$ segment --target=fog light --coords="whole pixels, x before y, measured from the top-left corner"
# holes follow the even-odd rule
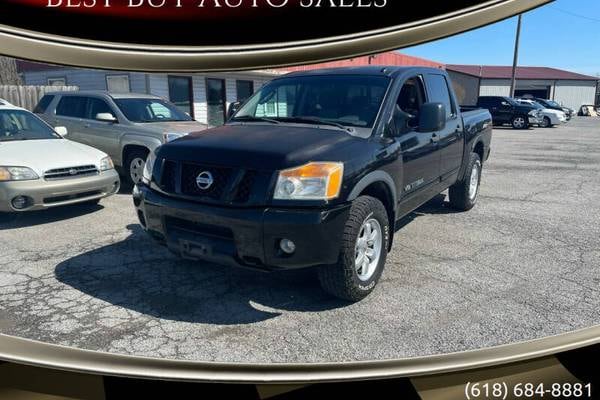
[[[12,199],[12,205],[15,209],[20,210],[27,208],[29,206],[30,202],[29,198],[25,196],[18,196]]]
[[[296,251],[296,246],[294,242],[288,239],[282,239],[279,244],[282,251],[287,254],[292,254]]]

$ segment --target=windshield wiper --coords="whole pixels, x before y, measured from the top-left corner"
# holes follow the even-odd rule
[[[280,124],[280,121],[273,119],[263,117],[259,117],[251,116],[247,115],[247,116],[234,117],[231,121],[257,122],[266,122],[276,124]]]
[[[350,132],[354,132],[354,128],[332,121],[328,120],[321,119],[316,117],[307,117],[299,116],[297,117],[283,117],[278,119],[288,122],[306,123],[313,124],[323,125],[334,126],[346,131]]]

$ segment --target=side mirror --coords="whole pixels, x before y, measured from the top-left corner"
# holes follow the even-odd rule
[[[95,118],[97,121],[113,123],[117,123],[118,122],[116,118],[113,114],[109,113],[98,113]]]
[[[444,129],[446,124],[446,111],[445,106],[441,103],[437,103],[434,102],[430,103],[426,103],[422,105],[419,115],[419,132],[432,132],[439,131]]]
[[[62,137],[66,137],[68,135],[68,131],[66,127],[62,126],[58,126],[54,128],[54,131]]]
[[[229,120],[239,109],[242,103],[238,101],[230,103],[230,104],[227,111],[227,120]]]

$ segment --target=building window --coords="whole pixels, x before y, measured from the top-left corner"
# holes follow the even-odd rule
[[[246,101],[254,92],[254,82],[246,80],[237,80],[236,85],[237,101],[242,102]]]
[[[221,79],[206,78],[207,116],[207,121],[209,126],[218,126],[224,124],[226,112],[226,100],[225,81]]]
[[[130,92],[130,81],[128,75],[107,75],[106,78],[107,91],[115,93],[126,93]]]
[[[192,117],[194,116],[193,109],[193,85],[191,77],[186,77],[168,76],[169,100],[181,110]]]
[[[50,86],[66,86],[66,78],[64,77],[59,77],[55,78],[48,78],[47,80],[47,84]]]

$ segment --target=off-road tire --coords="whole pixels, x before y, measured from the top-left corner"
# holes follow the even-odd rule
[[[321,266],[318,271],[318,277],[323,289],[330,294],[341,299],[353,302],[361,301],[373,291],[382,274],[386,260],[390,237],[390,230],[388,214],[383,204],[378,199],[368,196],[359,196],[352,204],[347,222],[344,229],[339,258],[337,264]],[[376,219],[379,223],[383,232],[381,244],[382,248],[377,266],[372,276],[366,281],[360,280],[355,266],[356,250],[356,243],[363,225],[370,218]]]
[[[449,188],[449,198],[451,207],[457,210],[463,211],[467,211],[471,209],[475,206],[478,196],[481,179],[482,163],[479,155],[475,153],[471,153],[468,165],[467,166],[464,178],[460,181],[456,183]],[[474,197],[469,195],[470,191],[471,177],[473,173],[475,165],[478,165],[477,189]]]

